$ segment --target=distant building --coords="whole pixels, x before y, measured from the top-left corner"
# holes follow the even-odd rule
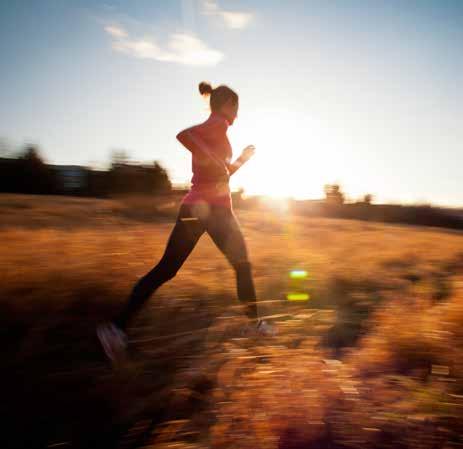
[[[88,174],[89,170],[85,167],[74,165],[51,165],[50,167],[54,170],[58,178],[59,182],[59,187],[63,189],[64,192],[68,193],[85,190],[88,185]]]

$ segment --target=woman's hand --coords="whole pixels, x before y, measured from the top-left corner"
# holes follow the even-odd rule
[[[244,148],[241,154],[235,161],[233,164],[230,164],[229,173],[231,175],[235,172],[246,162],[255,154],[255,146],[253,145],[248,145],[248,146]]]
[[[248,146],[244,148],[240,157],[239,158],[243,163],[248,161],[255,153],[255,146],[253,145],[248,145]]]

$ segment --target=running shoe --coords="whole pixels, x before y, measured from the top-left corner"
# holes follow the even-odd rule
[[[271,324],[270,324],[264,320],[259,320],[256,327],[259,335],[268,336],[273,336],[277,335],[278,331],[276,326]]]
[[[107,357],[114,363],[122,360],[126,354],[127,342],[127,337],[124,331],[115,325],[114,323],[108,322],[109,323],[104,323],[98,326],[96,332],[100,342]]]
[[[247,324],[241,328],[240,333],[242,337],[269,336],[274,336],[277,334],[277,330],[276,326],[272,325],[267,322],[263,320],[259,320],[257,324],[251,325],[253,324]]]

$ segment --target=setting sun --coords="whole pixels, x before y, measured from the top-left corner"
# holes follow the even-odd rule
[[[342,147],[340,143],[336,141],[336,136],[328,132],[325,125],[311,115],[280,109],[255,110],[251,113],[243,112],[239,119],[241,124],[234,129],[230,128],[229,134],[235,148],[250,143],[256,144],[256,153],[252,162],[239,173],[231,184],[235,187],[243,187],[248,195],[259,194],[277,197],[312,198],[320,198],[323,194],[323,185],[339,175],[341,166],[338,154]]]

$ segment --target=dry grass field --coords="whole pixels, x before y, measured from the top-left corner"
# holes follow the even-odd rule
[[[109,367],[95,338],[95,326],[119,310],[137,279],[150,269],[161,256],[175,216],[176,205],[151,199],[96,200],[83,198],[0,195],[1,280],[0,313],[2,342],[0,447],[35,448],[243,448],[283,449],[324,448],[463,448],[463,232],[431,228],[382,224],[362,221],[296,217],[279,212],[237,211],[249,248],[259,300],[259,312],[277,325],[280,333],[272,338],[241,337],[239,330],[245,321],[235,294],[234,273],[208,237],[204,236],[175,279],[161,287],[129,326],[130,358],[116,370]],[[295,269],[308,271],[308,278],[302,288],[311,296],[309,301],[286,301],[286,294],[292,288],[289,273]]]

